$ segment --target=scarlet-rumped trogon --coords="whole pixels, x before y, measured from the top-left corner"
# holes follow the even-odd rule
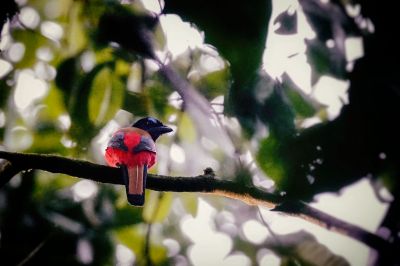
[[[164,125],[157,119],[151,117],[147,117],[139,120],[130,127],[121,128],[114,133],[106,148],[105,159],[110,166],[119,167],[123,169],[123,178],[125,183],[128,202],[133,205],[138,206],[143,206],[144,202],[144,192],[146,184],[147,170],[155,164],[156,160],[156,152],[155,141],[160,135],[173,131],[170,127]]]

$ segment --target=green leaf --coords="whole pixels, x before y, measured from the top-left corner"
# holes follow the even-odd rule
[[[183,193],[180,197],[182,203],[186,211],[194,217],[196,217],[198,209],[198,196],[191,193]]]
[[[15,42],[19,42],[23,43],[25,50],[24,55],[21,61],[20,61],[13,66],[16,68],[28,68],[33,66],[37,61],[36,53],[37,49],[43,46],[53,46],[52,42],[43,36],[38,32],[18,29],[12,31],[12,37],[14,38]]]
[[[97,41],[99,45],[108,45],[109,42],[115,42],[128,51],[136,53],[144,57],[155,58],[155,55],[153,49],[152,31],[158,23],[158,18],[147,14],[136,14],[130,10],[128,5],[120,5],[119,3],[107,2],[107,8],[101,16],[99,20],[97,32]],[[124,29],[123,31],[115,29]]]
[[[232,1],[226,0],[189,1],[183,0],[170,0],[165,2],[164,13],[170,13],[177,14],[184,20],[195,24],[205,35],[205,42],[214,46],[222,57],[229,61],[229,69],[233,82],[229,83],[229,91],[226,98],[226,112],[230,113],[237,117],[243,128],[249,133],[254,133],[254,129],[256,124],[256,116],[257,106],[254,93],[255,85],[259,69],[262,62],[262,57],[265,47],[267,33],[272,7],[270,0],[254,0],[250,4],[244,1],[236,2],[232,5]]]
[[[123,102],[124,86],[120,80],[113,74],[110,68],[103,68],[96,76],[93,81],[88,103],[89,114],[89,118],[92,124],[98,126],[111,119],[114,115],[120,108]]]
[[[267,0],[256,0],[249,4],[245,2],[240,2],[233,4],[230,0],[205,1],[197,2],[181,0],[170,0],[165,2],[165,13],[176,13],[185,20],[193,23],[201,29],[205,34],[206,42],[215,46],[222,55],[230,62],[234,79],[242,85],[253,78],[255,73],[260,65],[265,45],[269,19],[271,12],[271,2]]]
[[[83,6],[83,2],[77,1],[73,1],[69,9],[69,22],[67,25],[66,35],[67,43],[66,55],[75,55],[79,52],[83,50],[87,45],[87,35],[84,28],[84,23],[82,13]]]
[[[54,121],[59,118],[59,116],[65,113],[66,113],[66,107],[63,100],[61,92],[55,88],[54,84],[50,89],[48,94],[44,100],[43,102],[46,106],[46,107],[43,111],[43,116],[48,119]]]
[[[188,142],[192,142],[196,141],[197,135],[197,131],[195,125],[190,117],[186,113],[182,113],[179,118],[178,133],[179,138]]]
[[[95,115],[93,115],[94,111],[92,113],[92,120],[89,116],[89,102],[91,99],[90,95],[93,91],[93,82],[101,71],[105,68],[110,67],[111,63],[107,62],[96,65],[88,74],[82,74],[79,65],[76,64],[76,59],[69,59],[71,67],[67,67],[68,71],[63,72],[68,74],[67,77],[75,77],[77,81],[71,80],[73,85],[72,90],[69,90],[64,94],[65,100],[68,104],[68,108],[71,119],[71,124],[70,133],[74,140],[78,142],[79,146],[86,146],[96,132],[94,130],[95,128],[93,123]],[[105,115],[98,121],[102,122],[102,119],[106,118]],[[110,103],[112,98],[107,100],[106,103]],[[93,106],[95,104],[92,104],[92,110],[97,110]],[[120,100],[116,96],[116,103]],[[120,87],[118,84],[117,95]],[[75,66],[75,69],[72,67]],[[103,94],[105,89],[104,87]]]
[[[142,257],[144,253],[145,233],[142,226],[130,226],[122,228],[114,230],[114,235],[117,240],[132,250],[136,256],[137,262],[139,265],[143,265],[146,258]],[[161,265],[166,259],[167,252],[164,246],[150,242],[150,255],[152,262],[156,265]]]
[[[343,53],[342,53],[336,48],[329,49],[324,42],[319,41],[321,40],[316,39],[307,42],[307,59],[310,64],[312,71],[312,83],[315,84],[318,80],[321,75],[330,75],[339,78],[343,79],[347,77],[347,72],[345,68],[346,60]]]
[[[163,84],[157,81],[153,82],[148,82],[146,83],[151,83],[144,88],[145,93],[149,96],[149,99],[151,102],[155,112],[160,116],[164,116],[166,112],[169,107],[168,100],[168,96],[170,95],[171,91]]]
[[[149,115],[151,102],[148,96],[142,93],[137,93],[127,92],[125,96],[123,105],[123,109],[134,114],[138,116],[144,116]]]
[[[149,191],[146,195],[146,202],[143,211],[143,218],[147,223],[163,222],[168,215],[172,204],[173,197],[173,193],[164,193]]]
[[[262,106],[259,111],[260,120],[267,124],[271,133],[277,138],[281,140],[289,138],[295,135],[295,127],[294,123],[295,119],[295,115],[293,110],[289,104],[283,90],[280,86],[276,86],[268,98],[265,99]]]
[[[143,245],[144,241],[144,237],[140,226],[128,226],[126,227],[120,228],[116,230],[114,230],[114,234],[118,241],[128,247],[136,254],[142,254]]]
[[[54,198],[56,193],[61,189],[69,187],[76,183],[77,179],[72,178],[69,176],[62,174],[54,174],[42,171],[37,173],[35,181],[35,189],[33,193],[34,198],[36,198],[39,202],[47,199]]]
[[[6,78],[2,77],[4,78],[0,80],[0,108],[4,108],[5,105],[7,101],[9,95],[11,91],[11,87],[6,83]]]
[[[195,88],[198,88],[207,99],[211,99],[217,96],[226,94],[229,87],[229,79],[230,77],[229,70],[226,68],[219,70],[208,73],[206,75],[202,76],[197,80],[194,81]]]
[[[113,228],[121,227],[125,227],[130,225],[134,225],[139,223],[143,221],[142,218],[141,212],[139,208],[134,208],[128,204],[125,204],[121,207],[116,206],[114,219]],[[124,197],[126,197],[125,194]],[[126,203],[126,198],[125,201]]]
[[[36,127],[36,131],[33,135],[33,141],[32,145],[29,149],[30,152],[39,153],[57,153],[61,154],[64,153],[65,149],[61,142],[62,134],[56,127],[55,123],[48,121],[40,121],[42,122],[37,122]]]
[[[314,99],[309,96],[309,95],[305,93],[293,82],[289,76],[285,73],[283,76],[283,84],[282,88],[284,92],[288,99],[291,106],[295,112],[297,117],[301,119],[311,117],[315,115],[319,111],[323,111],[323,106]]]
[[[285,178],[287,178],[284,159],[286,159],[281,157],[280,151],[281,145],[279,140],[272,135],[269,136],[260,143],[260,148],[257,155],[257,160],[259,164],[266,174],[270,177],[277,183],[278,187],[283,182]]]

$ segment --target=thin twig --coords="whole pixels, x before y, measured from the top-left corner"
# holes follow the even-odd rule
[[[16,265],[18,266],[22,266],[24,265],[31,260],[33,256],[35,256],[45,244],[48,240],[52,237],[53,233],[50,233],[47,237],[32,250],[19,264]]]

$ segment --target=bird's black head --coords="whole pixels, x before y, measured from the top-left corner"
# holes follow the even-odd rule
[[[169,127],[164,125],[158,120],[152,117],[145,117],[135,122],[132,126],[146,131],[149,133],[154,141],[161,135],[172,131],[173,130]]]

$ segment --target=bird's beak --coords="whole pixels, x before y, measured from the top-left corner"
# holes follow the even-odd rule
[[[164,125],[159,127],[155,130],[161,135],[162,134],[168,133],[173,131],[172,128],[171,128],[167,126]]]
[[[169,132],[173,131],[170,127],[163,125],[161,126],[149,129],[148,131],[154,141],[161,135]]]

